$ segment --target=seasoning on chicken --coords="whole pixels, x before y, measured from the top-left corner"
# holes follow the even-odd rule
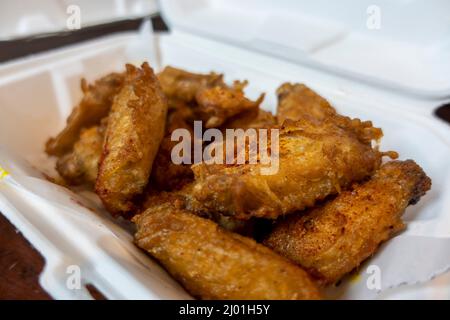
[[[260,163],[228,164],[197,164],[192,166],[195,178],[192,194],[196,201],[202,205],[203,210],[233,216],[239,219],[247,219],[254,217],[273,218],[312,206],[329,195],[335,194],[348,187],[355,181],[359,181],[369,176],[380,166],[383,153],[372,147],[371,142],[380,138],[382,134],[381,129],[374,128],[371,123],[336,115],[319,122],[311,122],[304,119],[297,121],[287,121],[279,129],[279,154],[271,159],[279,164],[271,163],[275,170],[269,174],[262,174],[261,170],[268,165]],[[270,150],[271,142],[267,145]],[[245,159],[249,158],[247,153]]]
[[[112,73],[99,79],[92,85],[88,85],[84,78],[81,82],[81,88],[83,92],[83,97],[79,104],[74,108],[71,114],[68,118],[66,127],[54,138],[50,138],[46,144],[46,152],[50,155],[61,156],[71,151],[72,147],[78,139],[83,128],[88,128],[100,124],[101,119],[107,116],[110,110],[114,97],[120,90],[123,84],[124,74]]]
[[[103,145],[104,137],[104,126],[100,125],[85,129],[81,133],[79,140],[75,143],[72,151],[59,158],[56,165],[56,169],[65,182],[71,185],[75,185],[86,184],[92,186],[95,184],[98,172],[98,167]]]
[[[165,203],[158,206],[154,206],[133,219],[137,226],[137,232],[135,236],[136,244],[158,260],[174,278],[178,280],[193,296],[204,299],[319,299],[320,295],[316,286],[306,272],[253,240],[224,230],[211,221],[194,215],[184,210],[175,208],[172,204]]]
[[[167,110],[167,102],[162,92],[157,79],[149,65],[145,62],[139,69],[131,65],[126,65],[126,77],[125,84],[115,99],[108,120],[103,151],[100,162],[98,175],[96,183],[96,191],[107,209],[115,215],[128,215],[134,208],[133,200],[143,192],[148,182],[154,159],[164,135]]]
[[[381,243],[389,239],[397,232],[405,228],[401,218],[407,206],[415,204],[431,188],[431,181],[419,166],[413,160],[388,162],[379,169],[370,180],[342,193],[335,198],[318,207],[291,215],[277,223],[272,231],[265,240],[264,244],[303,267],[320,282],[325,285],[334,283],[358,266],[366,259],[374,254]]]

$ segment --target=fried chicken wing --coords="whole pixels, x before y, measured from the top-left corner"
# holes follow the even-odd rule
[[[169,109],[166,121],[166,134],[162,141],[152,167],[151,178],[152,186],[160,191],[170,191],[179,189],[189,182],[193,180],[193,173],[190,167],[190,164],[176,164],[172,161],[171,156],[172,149],[179,142],[170,140],[172,132],[178,129],[187,129],[193,137],[193,128],[194,114],[192,108],[190,107],[184,102],[178,99],[170,98],[168,102]]]
[[[311,121],[322,121],[328,117],[336,115],[336,111],[328,102],[328,101],[306,86],[302,84],[283,83],[276,91],[278,98],[277,115],[278,123],[281,124],[287,119],[296,120],[305,119]]]
[[[200,117],[205,123],[205,128],[213,128],[221,126],[226,120],[240,113],[251,110],[257,110],[264,98],[264,93],[256,101],[252,101],[246,97],[245,97],[243,89],[247,82],[235,84],[233,87],[223,86],[216,86],[209,88],[203,88],[198,91],[196,95],[196,100],[198,104],[196,110]]]
[[[98,165],[102,151],[104,136],[104,126],[95,126],[84,130],[83,130],[78,141],[74,145],[73,150],[69,153],[59,158],[56,165],[57,170],[66,183],[73,185],[86,184],[94,186],[98,172]]]
[[[220,126],[228,119],[243,112],[251,110],[256,110],[263,99],[264,95],[261,95],[255,102],[245,97],[243,89],[247,85],[247,81],[235,81],[232,86],[227,86],[223,80],[223,75],[212,72],[208,74],[200,74],[192,73],[179,69],[168,66],[158,76],[164,93],[169,99],[169,101],[180,101],[185,103],[190,106],[194,114],[194,119],[204,121],[206,128],[215,128]]]
[[[71,151],[72,147],[79,137],[81,130],[99,124],[101,119],[107,116],[110,110],[114,98],[122,86],[124,78],[124,74],[112,73],[98,80],[92,85],[88,85],[86,81],[82,79],[81,84],[81,88],[83,92],[83,97],[80,103],[74,109],[68,118],[66,127],[54,138],[50,138],[46,144],[46,152],[50,155],[61,156]]]
[[[192,131],[194,121],[197,120],[194,111],[193,107],[181,100],[173,98],[168,98],[168,112],[166,122],[166,135],[171,134],[175,130],[179,128],[184,128]]]
[[[134,208],[133,199],[142,193],[148,181],[154,159],[164,134],[167,109],[167,102],[162,92],[157,79],[149,65],[145,62],[140,69],[130,65],[126,66],[126,78],[124,86],[115,99],[108,120],[103,151],[100,162],[98,175],[96,183],[96,191],[107,209],[114,214],[125,214]]]
[[[431,187],[431,181],[417,164],[413,160],[389,162],[381,167],[370,180],[357,186],[353,190],[344,192],[321,206],[307,211],[292,215],[279,222],[265,240],[264,244],[302,266],[323,284],[333,284],[350,271],[359,266],[362,261],[374,254],[381,243],[389,239],[396,232],[405,228],[401,218],[406,207],[411,204],[415,204]]]
[[[319,299],[320,295],[316,286],[306,272],[251,239],[223,230],[213,222],[194,215],[186,211],[175,208],[169,204],[163,204],[149,209],[141,215],[134,217],[137,228],[135,239],[137,245],[148,252],[162,264],[170,274],[182,284],[193,296],[204,299]]]
[[[273,126],[277,124],[277,120],[275,116],[270,112],[264,110],[260,108],[256,108],[239,114],[227,120],[225,124],[222,127],[222,129],[241,129],[246,130],[250,128],[257,129],[264,128],[268,128]]]
[[[145,196],[137,213],[141,213],[150,208],[166,203],[170,203],[178,209],[184,210],[199,216],[213,221],[226,230],[250,237],[253,237],[255,232],[254,228],[255,224],[255,220],[239,220],[231,216],[225,216],[220,214],[207,212],[200,210],[196,210],[196,206],[199,204],[191,197],[192,187],[192,183],[188,181],[184,181],[185,183],[177,188],[173,188],[169,191],[160,191],[160,189],[154,188],[149,188],[146,192]]]
[[[162,141],[154,162],[151,174],[152,185],[159,191],[168,191],[177,190],[193,180],[193,173],[189,164],[176,164],[172,161],[171,156],[172,148],[178,143],[171,140],[170,135],[165,137]]]
[[[157,75],[164,93],[169,98],[176,98],[186,102],[194,102],[198,90],[204,87],[211,87],[224,84],[223,79],[223,75],[212,72],[208,74],[198,74],[168,66]]]
[[[171,140],[171,134],[174,130],[182,128],[190,131],[193,137],[193,124],[195,120],[200,120],[204,121],[207,128],[220,126],[228,119],[234,117],[234,125],[261,125],[275,119],[271,114],[263,111],[259,112],[259,105],[263,99],[263,95],[256,101],[252,101],[245,97],[243,90],[247,83],[246,81],[243,82],[235,81],[232,87],[226,86],[223,82],[219,85],[211,87],[206,85],[198,88],[196,96],[196,103],[189,103],[179,98],[173,96],[168,99],[169,111],[167,118],[166,131],[166,135],[157,154],[152,172],[152,178],[153,184],[157,189],[168,191],[180,188],[193,179],[193,173],[189,166],[185,164],[174,164],[171,160],[171,154],[172,148],[178,143]],[[242,114],[244,120],[238,121]]]
[[[247,219],[253,216],[258,217],[273,218],[312,206],[318,201],[347,187],[353,182],[361,180],[370,175],[379,167],[383,154],[371,146],[372,139],[380,139],[382,133],[380,129],[372,127],[371,123],[339,116],[335,116],[318,123],[304,120],[286,121],[284,126],[280,127],[279,144],[278,169],[275,165],[274,174],[261,175],[261,169],[266,166],[260,163],[255,164],[211,165],[203,163],[192,166],[195,178],[192,194],[194,199],[203,206],[203,210],[234,216],[239,219]],[[276,162],[275,156],[272,162]]]

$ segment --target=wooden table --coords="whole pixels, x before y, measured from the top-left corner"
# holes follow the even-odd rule
[[[40,286],[38,280],[40,274],[44,266],[45,262],[43,258],[23,236],[0,212],[0,299],[53,299]],[[32,54],[78,42],[84,41],[115,32],[130,30],[136,30],[140,25],[143,19],[135,19],[86,28],[78,31],[65,33],[60,35],[50,34],[45,37],[34,37],[21,39],[10,41],[0,41],[0,62],[6,61]],[[152,20],[154,31],[166,31],[167,27],[159,16],[153,16]],[[91,286],[90,291],[94,298],[99,299],[104,297]]]

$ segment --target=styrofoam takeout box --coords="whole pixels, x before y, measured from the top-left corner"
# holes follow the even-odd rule
[[[450,240],[450,127],[433,116],[433,109],[445,100],[445,95],[436,94],[433,99],[418,98],[421,94],[407,94],[413,87],[398,92],[334,72],[325,72],[323,68],[314,68],[305,60],[299,63],[290,59],[281,59],[243,45],[237,46],[219,38],[215,40],[175,25],[173,32],[153,38],[148,23],[140,31],[114,35],[9,63],[0,67],[0,166],[10,174],[0,179],[0,210],[45,257],[46,265],[40,279],[41,284],[54,298],[69,299],[90,299],[90,295],[85,288],[85,284],[93,284],[109,299],[182,299],[190,297],[161,267],[132,244],[133,226],[121,220],[114,220],[104,210],[96,197],[85,191],[71,192],[46,180],[44,174],[54,174],[54,159],[50,159],[44,154],[43,147],[46,140],[61,130],[72,107],[80,99],[79,78],[84,77],[91,81],[104,74],[122,69],[125,62],[139,63],[147,59],[156,70],[168,64],[200,72],[213,70],[225,73],[226,80],[248,79],[250,83],[247,91],[252,98],[263,91],[268,93],[262,107],[273,112],[276,107],[275,88],[285,81],[304,82],[329,100],[342,114],[372,120],[376,126],[382,127],[385,135],[381,145],[382,150],[397,150],[402,159],[412,158],[421,165],[433,181],[433,188],[418,205],[408,208],[405,217],[408,229],[385,245],[369,262],[383,267],[383,291],[374,293],[363,290],[366,275],[362,271],[358,286],[349,280],[334,294],[341,298],[450,298],[450,276],[441,274],[450,266],[448,248]],[[197,18],[196,9],[226,12],[228,4],[221,1],[185,1],[175,9],[162,8],[169,23],[183,9]],[[70,277],[78,267],[81,273],[82,285],[80,289],[71,289]],[[442,91],[437,89],[426,91],[431,95]],[[172,0],[163,3],[173,6]],[[402,282],[411,285],[399,287]]]
[[[3,1],[1,5],[0,16],[0,40],[8,40],[16,38],[58,32],[68,31],[68,21],[70,27],[75,20],[72,19],[79,16],[80,27],[85,27],[122,20],[145,17],[157,12],[157,7],[156,0],[98,0],[94,1],[88,0],[42,0],[38,1],[20,0],[13,1]]]

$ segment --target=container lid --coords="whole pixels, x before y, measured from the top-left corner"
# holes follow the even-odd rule
[[[231,0],[166,0],[160,2],[160,8],[167,23],[175,30],[193,33],[261,52],[330,72],[388,89],[427,98],[444,98],[450,96],[450,1],[446,0],[423,1],[419,0],[378,0],[375,6],[372,0],[311,1],[303,0],[249,0],[245,1]]]
[[[2,2],[2,7],[0,11],[0,40],[8,40],[47,33],[69,31],[81,27],[91,26],[115,21],[143,17],[157,12],[157,7],[156,0],[98,0],[94,1],[84,0],[44,0],[38,1],[16,0]]]

